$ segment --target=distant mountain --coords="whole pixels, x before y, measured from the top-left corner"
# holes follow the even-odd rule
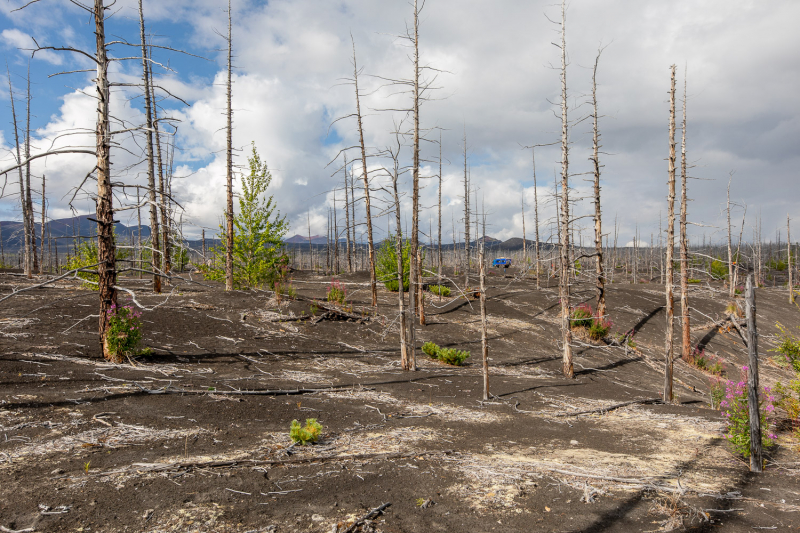
[[[93,214],[54,220],[45,223],[45,240],[52,237],[60,248],[71,247],[73,236],[85,238],[95,237],[97,233],[97,223],[89,219],[97,216]],[[16,252],[23,244],[23,223],[18,221],[0,221],[0,240],[6,252]],[[114,227],[118,239],[126,241],[138,237],[138,226],[127,226],[118,222]],[[41,224],[37,222],[34,225],[36,237],[37,247],[41,245]],[[142,239],[150,236],[149,226],[141,225]]]
[[[297,234],[292,237],[284,240],[285,243],[296,244],[301,244],[303,243],[308,244],[309,240],[308,236],[304,236]],[[311,244],[327,244],[327,238],[323,236],[319,235],[312,235],[311,238]]]

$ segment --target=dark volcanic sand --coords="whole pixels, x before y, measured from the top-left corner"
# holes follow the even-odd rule
[[[144,313],[145,341],[156,354],[116,367],[99,358],[95,317],[80,320],[97,311],[97,294],[66,283],[21,294],[0,306],[0,527],[41,531],[222,531],[330,532],[335,523],[348,524],[382,503],[392,503],[383,515],[359,531],[407,532],[604,531],[658,531],[669,525],[693,531],[753,531],[754,526],[785,531],[800,526],[797,444],[787,432],[770,452],[766,474],[751,476],[745,463],[727,451],[720,414],[708,408],[709,376],[679,360],[676,364],[678,405],[631,405],[600,416],[558,417],[554,415],[661,396],[664,320],[662,285],[612,285],[607,298],[614,332],[637,327],[635,351],[577,340],[575,380],[561,378],[557,290],[492,273],[489,289],[491,402],[481,402],[480,317],[477,302],[428,302],[428,325],[418,329],[418,340],[473,351],[466,367],[446,367],[418,352],[419,372],[400,371],[394,294],[380,289],[379,317],[366,323],[339,321],[281,321],[281,317],[311,315],[311,303],[297,300],[280,305],[264,291],[226,293],[218,288],[182,283],[162,306]],[[737,378],[747,356],[737,336],[711,325],[711,318],[721,317],[727,303],[719,288],[693,286],[694,340],[725,359],[729,376]],[[792,377],[768,362],[777,320],[794,329],[800,318],[784,291],[764,288],[757,293],[763,384]],[[289,449],[289,423],[314,416],[325,426],[317,445]],[[323,297],[330,277],[295,273],[297,292],[306,298]],[[344,275],[356,312],[368,302],[367,275]],[[685,496],[569,472],[628,479],[687,490]],[[328,387],[334,390],[292,395],[223,395],[225,391],[287,390]],[[164,302],[165,296],[149,295],[138,280],[124,280],[145,306]],[[0,273],[0,292],[23,287],[27,279]],[[252,460],[294,460],[326,456],[326,460],[259,465]],[[185,463],[187,467],[148,472],[154,463]],[[592,302],[591,286],[584,286],[575,295]],[[580,499],[594,492],[592,504]]]

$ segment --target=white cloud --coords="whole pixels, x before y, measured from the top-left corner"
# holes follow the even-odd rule
[[[20,49],[29,55],[32,50],[36,48],[36,44],[31,36],[17,29],[4,29],[0,35],[6,46]],[[63,61],[62,57],[56,52],[48,50],[37,51],[33,58],[43,60],[54,65],[61,65]]]

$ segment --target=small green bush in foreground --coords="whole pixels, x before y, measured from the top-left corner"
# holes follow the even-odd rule
[[[465,360],[470,357],[470,352],[448,348],[442,348],[432,342],[425,342],[422,347],[422,351],[431,357],[439,360],[447,364],[458,366],[462,365]]]
[[[290,433],[290,438],[296,443],[303,445],[316,442],[318,439],[323,426],[314,418],[306,419],[306,425],[304,428],[297,419],[291,422]]]

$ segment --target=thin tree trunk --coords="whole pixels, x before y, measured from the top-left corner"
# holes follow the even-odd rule
[[[30,156],[30,147],[31,143],[30,126],[31,93],[30,84],[30,60],[28,64],[27,83],[26,114],[26,129],[25,150],[26,166],[25,164],[26,184],[26,198],[28,218],[30,219],[29,224],[30,231],[29,235],[31,242],[29,251],[30,255],[29,261],[32,263],[29,277],[31,277],[33,272],[37,271],[41,272],[38,262],[35,226],[31,187]]]
[[[525,205],[524,200],[525,190],[524,185],[522,189],[521,200],[521,214],[523,242],[523,248],[522,269],[527,268],[527,243],[526,239],[525,216]]]
[[[165,184],[162,160],[162,153],[158,119],[157,104],[155,96],[155,90],[152,81],[152,65],[148,64],[151,94],[151,106],[153,118],[154,141],[156,149],[156,161],[158,169],[158,187],[160,199],[159,205],[161,216],[162,244],[164,269],[164,273],[168,275],[171,269],[170,222],[168,212],[169,196],[165,190]]]
[[[233,251],[234,229],[233,187],[232,142],[232,27],[231,1],[228,0],[227,70],[226,101],[227,106],[226,111],[226,192],[227,196],[226,201],[226,291],[233,291]]]
[[[347,255],[348,273],[353,273],[352,253],[350,233],[350,199],[348,187],[348,183],[347,160],[345,155],[344,174],[345,206],[346,222],[346,237]]]
[[[566,79],[566,43],[565,39],[566,13],[565,0],[562,0],[561,12],[562,16],[561,25],[561,87],[562,91],[561,108],[562,121],[561,142],[562,161],[561,190],[560,256],[561,262],[561,270],[559,284],[559,288],[561,304],[561,321],[563,352],[563,374],[569,378],[574,378],[573,356],[571,344],[572,338],[569,320],[570,308],[570,272],[569,249],[570,238],[569,231],[570,224],[569,215],[568,120],[567,86]]]
[[[483,400],[489,400],[489,376],[488,357],[489,353],[488,346],[487,323],[485,284],[485,264],[484,253],[485,241],[479,244],[480,294],[481,328],[482,356],[483,384]]]
[[[398,289],[398,304],[400,319],[401,366],[403,370],[412,370],[412,363],[409,357],[408,344],[406,334],[406,324],[407,320],[405,306],[402,252],[402,231],[400,205],[398,189],[399,165],[399,152],[393,156],[394,164],[392,179],[393,193],[395,206],[396,238],[395,248],[397,267]],[[413,323],[413,316],[411,320]]]
[[[730,213],[731,209],[730,204],[730,189],[733,173],[730,173],[729,182],[727,188],[727,202],[726,206],[727,226],[727,240],[728,262],[728,273],[729,297],[734,298],[733,271],[733,256],[732,247],[731,226]]]
[[[375,264],[375,257],[370,198],[369,183],[366,152],[364,137],[362,116],[360,108],[360,96],[358,86],[358,70],[357,66],[355,46],[353,40],[353,58],[357,121],[358,125],[364,188],[368,245],[372,305],[377,311],[377,286]],[[413,358],[413,345],[412,347],[412,360]]]
[[[791,304],[794,304],[795,298],[793,288],[792,258],[791,249],[790,226],[790,219],[787,213],[787,263],[788,279],[789,299]]]
[[[467,160],[467,147],[466,128],[464,132],[464,216],[465,231],[464,235],[465,241],[464,245],[465,255],[465,289],[469,287],[470,259],[470,226],[469,203],[469,186]]]
[[[681,153],[681,201],[680,224],[681,276],[681,299],[682,333],[681,351],[683,359],[688,359],[692,353],[690,328],[691,324],[688,294],[689,290],[689,257],[687,231],[688,198],[687,179],[686,135],[687,127],[687,79],[685,70],[684,83],[682,136]]]
[[[137,196],[137,232],[138,232],[135,257],[137,261],[135,266],[139,269],[139,279],[142,279],[143,275],[142,268],[143,270],[142,259],[142,235],[141,214],[141,210],[140,206],[141,202],[139,187],[136,188]]]
[[[413,100],[413,159],[412,178],[413,182],[412,195],[412,225],[410,263],[410,286],[409,291],[417,296],[418,301],[411,299],[412,317],[412,324],[414,319],[415,305],[419,305],[420,325],[424,324],[424,306],[421,295],[420,263],[419,238],[419,178],[420,156],[420,100],[419,77],[420,72],[419,59],[419,18],[418,1],[414,0],[414,70],[413,83],[414,87]],[[415,346],[412,346],[412,357],[415,369]]]
[[[599,60],[602,49],[597,54],[594,66],[592,80],[593,120],[593,154],[591,158],[594,169],[594,178],[595,214],[594,221],[596,268],[596,312],[599,319],[603,320],[606,314],[605,289],[605,276],[603,258],[600,189],[600,172],[601,166],[599,160],[600,136],[598,126],[599,118],[597,104],[596,77]]]
[[[665,348],[665,382],[663,398],[664,403],[671,403],[673,399],[673,338],[674,316],[673,281],[674,224],[675,178],[676,147],[675,138],[676,123],[675,90],[675,81],[676,65],[671,65],[671,74],[669,132],[668,192],[668,212],[666,254],[665,266],[666,270],[666,325]]]
[[[441,283],[443,263],[442,250],[442,184],[443,180],[442,171],[442,139],[441,130],[439,130],[440,134],[439,147],[439,176],[438,199],[438,229],[437,233],[438,241],[438,254],[437,263],[438,267],[437,272],[438,277],[437,282],[439,286],[439,300],[441,301],[442,297],[441,290]]]
[[[535,248],[535,264],[536,288],[540,289],[540,265],[539,228],[538,205],[538,200],[537,183],[535,161],[535,148],[532,148],[533,177],[534,187],[534,214],[535,236],[535,240],[534,244]]]
[[[110,171],[109,86],[107,77],[108,63],[106,52],[104,25],[105,16],[103,0],[95,0],[94,7],[97,62],[96,91],[98,101],[96,139],[98,192],[96,214],[98,229],[98,248],[99,252],[98,283],[100,305],[99,314],[99,337],[104,358],[116,362],[121,362],[121,354],[112,354],[107,343],[107,337],[109,325],[109,312],[117,305],[115,251],[115,245],[113,233],[113,195]]]
[[[759,390],[758,345],[758,336],[756,320],[756,306],[752,271],[746,278],[745,300],[746,299],[745,307],[747,326],[749,365],[747,374],[748,378],[748,401],[750,432],[750,472],[762,472],[763,468],[762,451],[762,441],[760,419]]]
[[[41,251],[40,255],[39,268],[39,273],[42,274],[44,273],[44,253],[45,231],[45,214],[46,206],[45,183],[45,176],[43,173],[42,178],[42,189],[41,212],[41,217],[40,221],[41,225],[40,230],[40,235]]]
[[[153,131],[152,107],[147,49],[145,38],[145,30],[142,1],[139,0],[139,8],[140,30],[143,75],[146,117],[147,128],[146,135],[146,142],[148,173],[148,182],[150,209],[151,253],[151,264],[153,272],[153,290],[156,294],[161,292],[161,279],[159,275],[161,270],[161,263],[159,239],[159,229],[157,208],[156,189],[154,170]]]

